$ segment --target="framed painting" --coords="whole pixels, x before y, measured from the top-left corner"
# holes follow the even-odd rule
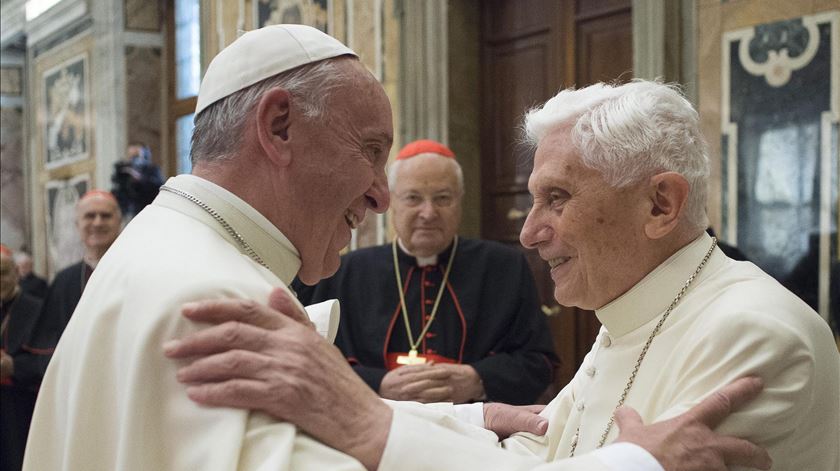
[[[254,8],[254,24],[256,28],[274,24],[302,24],[312,26],[328,33],[328,25],[332,12],[332,0],[256,0],[253,2]]]
[[[90,147],[89,65],[87,53],[82,53],[46,70],[41,77],[43,112],[45,128],[44,143],[46,168],[51,169],[88,158]]]

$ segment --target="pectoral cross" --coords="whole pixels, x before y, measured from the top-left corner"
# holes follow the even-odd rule
[[[408,355],[402,355],[398,356],[396,362],[402,365],[411,365],[422,364],[426,363],[427,359],[422,356],[418,356],[416,349],[411,349],[408,353]]]

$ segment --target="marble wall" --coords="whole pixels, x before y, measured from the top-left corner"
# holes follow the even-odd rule
[[[840,122],[840,7],[836,1],[804,1],[744,0],[724,2],[708,0],[697,2],[699,109],[704,133],[711,147],[712,172],[709,208],[711,222],[723,239],[738,246],[750,260],[782,282],[838,328],[840,324],[840,277],[838,201],[838,126]]]
[[[725,32],[826,11],[837,10],[837,0],[801,0],[792,2],[788,0],[698,0],[696,13],[697,23],[697,56],[698,104],[703,130],[710,147],[710,154],[712,161],[711,185],[709,195],[709,213],[712,226],[719,229],[722,221],[721,151],[720,142],[721,133],[722,61],[722,39]]]
[[[0,241],[14,250],[20,249],[27,242],[27,221],[24,176],[24,165],[25,161],[23,127],[23,112],[20,107],[2,106],[0,110]]]
[[[151,150],[154,161],[160,165],[162,154],[162,135],[167,114],[163,111],[162,64],[162,48],[156,47],[126,46],[125,51],[126,83],[126,127],[127,143],[139,142],[144,144]]]

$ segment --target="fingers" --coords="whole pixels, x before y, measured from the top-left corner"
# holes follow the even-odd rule
[[[266,384],[260,381],[244,379],[237,379],[219,383],[209,383],[186,387],[186,393],[190,399],[205,406],[222,407],[228,407],[253,410],[260,409],[259,404],[272,394]]]
[[[730,466],[739,466],[764,470],[768,470],[772,465],[772,460],[766,450],[746,440],[733,437],[721,437],[719,441],[719,446],[725,462]]]
[[[641,417],[636,410],[628,406],[622,406],[615,411],[614,415],[616,424],[620,430],[625,430],[626,428],[630,428],[643,426],[643,422]]]
[[[293,300],[293,295],[285,289],[281,288],[275,288],[270,294],[268,304],[269,308],[273,309],[282,313],[296,321],[306,326],[314,328],[314,325],[310,320],[306,313],[298,307]]]
[[[401,390],[402,394],[422,396],[424,391],[428,390],[446,388],[451,395],[452,388],[446,381],[436,380],[421,380],[419,381],[413,382],[402,385]]]
[[[763,381],[757,377],[745,377],[734,381],[720,389],[691,409],[686,415],[690,419],[697,420],[707,425],[712,429],[716,428],[725,418],[758,395],[763,388]]]
[[[449,371],[441,369],[428,367],[424,366],[405,366],[395,370],[397,375],[401,377],[401,382],[416,382],[425,380],[440,381],[444,381],[449,379],[451,375]]]
[[[522,432],[528,432],[537,435],[544,435],[548,427],[548,421],[544,418],[536,414],[533,406],[512,406],[501,403],[486,403],[484,407],[485,422],[485,426],[490,430],[497,434],[500,438],[505,438],[513,433]]]
[[[215,324],[219,324],[230,321],[236,321],[268,329],[277,329],[282,325],[283,317],[270,309],[252,300],[242,299],[216,299],[203,301],[187,303],[182,306],[182,314],[191,320]]]
[[[181,358],[202,355],[208,355],[234,349],[258,350],[266,345],[268,331],[251,325],[238,322],[226,322],[226,323],[205,329],[186,336],[179,340],[172,340],[164,344],[164,354],[171,358]]]
[[[268,357],[253,352],[241,350],[233,350],[198,359],[189,365],[179,369],[176,376],[181,383],[196,383],[219,382],[237,378],[262,379],[272,365]]]
[[[418,398],[418,402],[423,402],[427,403],[432,402],[451,402],[453,391],[452,387],[448,386],[441,386],[439,387],[432,387],[421,390],[416,396]]]
[[[547,405],[539,404],[533,404],[535,405],[516,406],[519,408],[525,410],[534,414],[538,414],[542,412],[546,406]]]

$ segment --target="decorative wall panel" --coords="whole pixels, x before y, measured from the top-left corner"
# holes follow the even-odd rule
[[[839,12],[830,12],[760,25],[724,33],[722,57],[722,141],[723,233],[763,269],[785,284],[825,317],[838,310],[840,293],[831,291],[831,284],[837,285],[838,269],[837,240],[838,214],[838,124],[840,116],[838,88],[840,69]]]
[[[257,28],[274,24],[303,24],[315,27],[328,33],[328,22],[331,17],[328,0],[254,0],[254,23]]]

